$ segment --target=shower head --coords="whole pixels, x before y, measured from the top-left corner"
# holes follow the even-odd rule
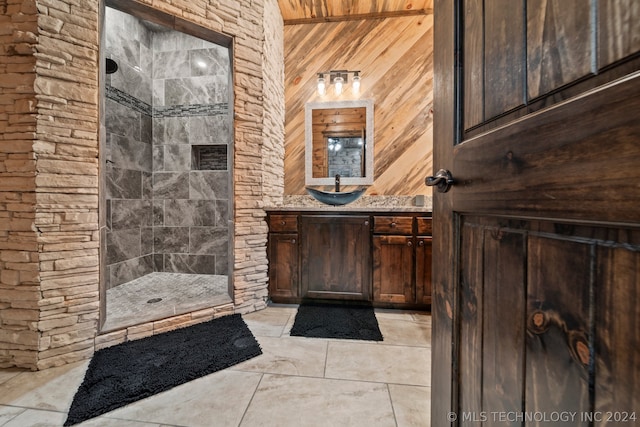
[[[115,73],[118,69],[118,64],[113,59],[107,58],[106,61],[106,74],[110,74]]]

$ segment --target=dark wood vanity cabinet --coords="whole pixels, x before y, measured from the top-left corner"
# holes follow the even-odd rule
[[[299,256],[298,219],[297,215],[277,215],[269,215],[268,222],[270,232],[268,236],[269,282],[269,293],[272,297],[289,299],[298,297],[299,269]]]
[[[431,217],[398,216],[374,216],[373,235],[373,302],[392,305],[417,306],[429,305],[431,301]]]
[[[298,303],[305,299],[339,300],[346,301],[370,301],[375,306],[405,308],[427,308],[431,302],[431,217],[414,213],[397,215],[382,213],[371,214],[364,212],[327,213],[285,212],[268,212],[269,235],[268,246],[269,268],[269,292],[271,301],[285,303]]]
[[[392,303],[411,303],[415,301],[414,270],[415,261],[413,231],[413,217],[399,217],[373,216],[373,300],[377,302]]]
[[[416,235],[415,256],[416,260],[415,265],[415,275],[416,303],[422,305],[431,305],[432,296],[432,221],[431,217],[416,217]]]

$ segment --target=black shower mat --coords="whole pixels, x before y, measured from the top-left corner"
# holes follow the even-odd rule
[[[320,338],[331,338],[378,341],[382,342],[383,338],[372,306],[311,303],[303,303],[299,306],[290,335],[297,336]]]
[[[96,352],[91,360],[83,381],[74,397],[65,426],[73,425],[174,387],[236,364],[262,354],[260,347],[239,313],[233,314],[192,326],[109,347]]]

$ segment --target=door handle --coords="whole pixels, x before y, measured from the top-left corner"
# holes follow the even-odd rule
[[[425,184],[428,186],[435,186],[438,192],[446,193],[454,183],[454,180],[452,175],[449,171],[444,169],[440,169],[434,176],[427,177],[425,180]]]

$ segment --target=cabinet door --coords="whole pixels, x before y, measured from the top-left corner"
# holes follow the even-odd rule
[[[290,298],[298,296],[298,268],[299,264],[298,259],[298,245],[297,234],[289,234],[269,233],[269,292],[272,299],[277,302],[277,298]]]
[[[418,237],[416,247],[416,302],[419,304],[431,304],[432,271],[432,237]]]
[[[373,240],[373,297],[375,302],[404,303],[410,303],[414,302],[413,273],[413,250],[412,237],[408,236],[380,235],[374,235]]]
[[[315,215],[301,217],[301,247],[302,271],[301,289],[303,298],[355,300],[362,300],[369,301],[371,296],[371,252],[369,216],[357,216]]]

